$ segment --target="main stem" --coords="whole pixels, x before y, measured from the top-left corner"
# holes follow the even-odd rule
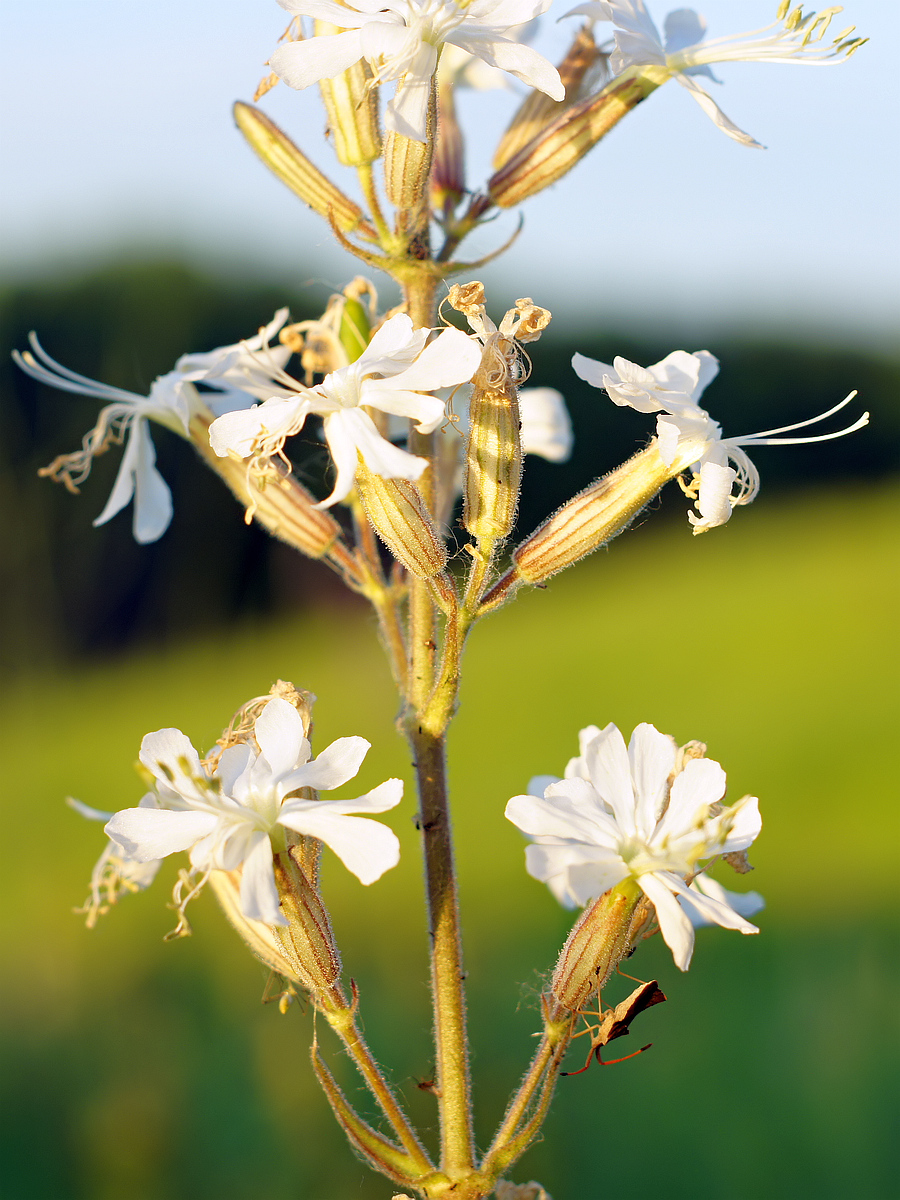
[[[437,614],[432,592],[421,580],[413,580],[411,590],[410,635],[411,665],[406,732],[414,757],[419,796],[429,925],[431,978],[434,1013],[436,1071],[435,1088],[441,1127],[441,1168],[450,1178],[460,1180],[471,1174],[475,1167],[460,925],[445,759],[446,719],[438,726],[422,721],[435,680],[435,630]],[[432,328],[435,318],[436,279],[424,272],[404,286],[407,309],[415,327]],[[427,505],[433,508],[435,446],[432,437],[412,432],[409,450],[429,458],[432,465],[420,482]]]

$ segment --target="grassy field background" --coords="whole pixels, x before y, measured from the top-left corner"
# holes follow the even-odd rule
[[[889,1200],[897,1184],[889,1127],[897,1070],[897,737],[898,487],[882,484],[764,498],[707,537],[691,538],[686,524],[650,520],[541,592],[531,593],[475,630],[451,746],[480,1137],[486,1143],[530,1051],[539,985],[572,920],[524,870],[521,837],[502,817],[504,803],[536,773],[561,772],[584,724],[653,722],[682,741],[701,737],[728,772],[731,797],[759,794],[765,826],[748,882],[768,898],[759,938],[702,930],[691,972],[681,976],[655,938],[631,959],[633,974],[659,980],[670,1001],[641,1018],[640,1038],[655,1045],[637,1060],[562,1081],[546,1139],[520,1163],[515,1179],[539,1179],[556,1200],[664,1196],[673,1200]],[[317,692],[316,746],[343,734],[363,734],[375,745],[358,780],[366,788],[395,773],[411,779],[407,757],[392,728],[396,701],[367,615],[350,605],[263,627],[251,623],[81,670],[20,679],[3,703],[5,790],[1,921],[6,965],[3,997],[6,1190],[12,1200],[375,1200],[392,1192],[351,1158],[313,1083],[306,1059],[313,1016],[259,1004],[267,973],[246,954],[207,896],[194,905],[194,938],[162,944],[174,917],[164,908],[175,867],[167,863],[150,893],[128,899],[90,932],[70,910],[82,901],[102,834],[61,804],[67,794],[100,808],[129,807],[142,792],[131,767],[144,732],[175,724],[206,748],[238,705],[280,676]],[[365,892],[334,860],[326,862],[325,885],[348,972],[358,979],[370,1038],[424,1125],[432,1121],[433,1101],[415,1085],[431,1075],[421,907],[411,788],[403,805],[387,817],[405,844],[401,866]],[[332,1056],[349,1092],[364,1102],[347,1064]]]

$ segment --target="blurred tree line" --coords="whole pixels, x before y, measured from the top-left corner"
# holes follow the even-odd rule
[[[129,643],[207,629],[244,613],[260,613],[347,596],[325,567],[307,561],[243,522],[242,513],[217,478],[197,465],[194,453],[184,441],[155,426],[158,466],[174,493],[175,517],[165,536],[152,546],[136,546],[131,536],[131,507],[99,530],[90,524],[106,502],[121,456],[116,449],[98,459],[78,498],[36,473],[59,454],[77,449],[96,417],[101,402],[45,388],[14,368],[8,350],[26,348],[28,331],[36,329],[46,350],[65,366],[97,380],[145,394],[156,376],[170,369],[181,353],[206,350],[250,336],[285,303],[297,321],[320,314],[328,297],[324,287],[291,293],[280,286],[217,280],[175,261],[112,265],[83,276],[9,288],[0,295],[0,331],[4,437],[0,443],[0,474],[4,512],[0,618],[3,630],[3,666],[12,671],[118,649]],[[721,374],[706,394],[709,408],[730,437],[792,423],[828,409],[854,387],[861,393],[848,421],[864,407],[872,413],[871,427],[849,438],[816,446],[754,452],[765,490],[882,475],[900,468],[900,362],[845,350],[792,344],[788,333],[779,345],[735,338],[709,347],[722,361]],[[636,336],[603,329],[579,336],[554,327],[533,350],[532,384],[558,387],[566,397],[576,430],[575,454],[563,467],[529,459],[519,521],[523,534],[596,476],[614,467],[647,440],[654,418],[614,406],[574,376],[569,363],[574,350],[608,362],[618,353],[644,365],[658,360],[676,346],[664,332]],[[327,459],[312,429],[304,436],[296,466],[301,475],[321,478]],[[684,501],[667,504],[673,519],[684,521]]]

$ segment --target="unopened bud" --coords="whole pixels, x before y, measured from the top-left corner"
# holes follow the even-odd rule
[[[557,67],[565,90],[564,100],[556,101],[534,88],[519,107],[497,147],[492,164],[498,170],[511,159],[552,121],[576,101],[585,76],[600,56],[589,25],[579,30],[566,56]]]
[[[380,157],[382,148],[378,111],[378,91],[372,71],[365,59],[360,59],[357,63],[332,79],[321,79],[319,85],[337,158],[343,165],[360,166],[370,164]],[[344,31],[339,27],[322,21],[315,21],[315,36],[338,34]]]
[[[261,111],[243,102],[237,102],[233,110],[236,123],[251,147],[272,172],[309,206],[344,232],[362,231],[375,237],[375,230],[367,220],[359,206],[346,196],[316,167],[306,157],[284,132]]]
[[[464,147],[463,136],[456,113],[453,83],[445,83],[438,86],[437,115],[437,136],[430,182],[431,202],[432,208],[450,215],[465,195]]]
[[[297,974],[302,985],[315,995],[328,992],[338,980],[341,972],[341,963],[327,913],[316,890],[310,883],[294,856],[293,847],[289,852],[277,855],[274,866],[275,878],[281,901],[281,908],[288,923],[287,927],[272,927],[285,952],[296,964]]]
[[[512,207],[549,186],[563,176],[629,112],[671,76],[664,67],[645,66],[638,69],[631,69],[615,79],[596,96],[587,98],[564,111],[498,170],[487,184],[490,201],[500,207]]]
[[[421,493],[414,483],[401,479],[388,479],[371,472],[360,457],[358,462],[356,480],[360,497],[370,523],[396,559],[419,579],[430,579],[442,572],[448,559],[447,547],[438,534]]]
[[[580,1012],[594,993],[603,987],[617,966],[627,955],[631,947],[635,912],[642,897],[640,889],[634,881],[627,879],[603,895],[586,909],[575,925],[560,955],[551,983],[552,994],[561,1006],[571,1012]]]
[[[650,446],[570,500],[522,543],[515,551],[513,556],[518,579],[531,584],[538,584],[583,558],[624,530],[641,509],[683,468],[664,464],[654,440]]]

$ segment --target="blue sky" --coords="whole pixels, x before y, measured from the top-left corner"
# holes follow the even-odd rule
[[[710,85],[726,113],[769,149],[745,149],[718,132],[682,88],[667,84],[634,112],[568,178],[524,206],[526,229],[504,262],[479,273],[499,293],[497,304],[528,293],[562,317],[587,325],[663,324],[690,333],[738,326],[884,345],[896,318],[898,165],[895,55],[900,44],[900,5],[891,0],[849,0],[842,19],[873,40],[840,68],[728,63],[717,70],[724,86]],[[46,0],[7,7],[3,17],[4,141],[2,270],[9,279],[93,261],[123,247],[175,250],[221,266],[252,264],[261,274],[341,285],[357,266],[334,245],[326,228],[257,164],[231,123],[230,102],[250,98],[286,17],[274,0],[161,0],[141,5],[112,0]],[[262,105],[335,179],[353,187],[322,142],[323,115],[315,89],[300,94],[280,85]],[[479,132],[470,138],[472,187],[484,179],[493,145],[517,102],[514,93],[467,93],[460,104],[464,121]],[[774,16],[775,0],[707,0],[701,6],[713,38],[765,25]],[[560,55],[573,22],[553,23],[568,6],[557,2],[536,43],[553,59]],[[489,251],[510,233],[515,223],[508,214],[466,243],[472,258]],[[669,6],[649,0],[650,10],[660,23]]]

